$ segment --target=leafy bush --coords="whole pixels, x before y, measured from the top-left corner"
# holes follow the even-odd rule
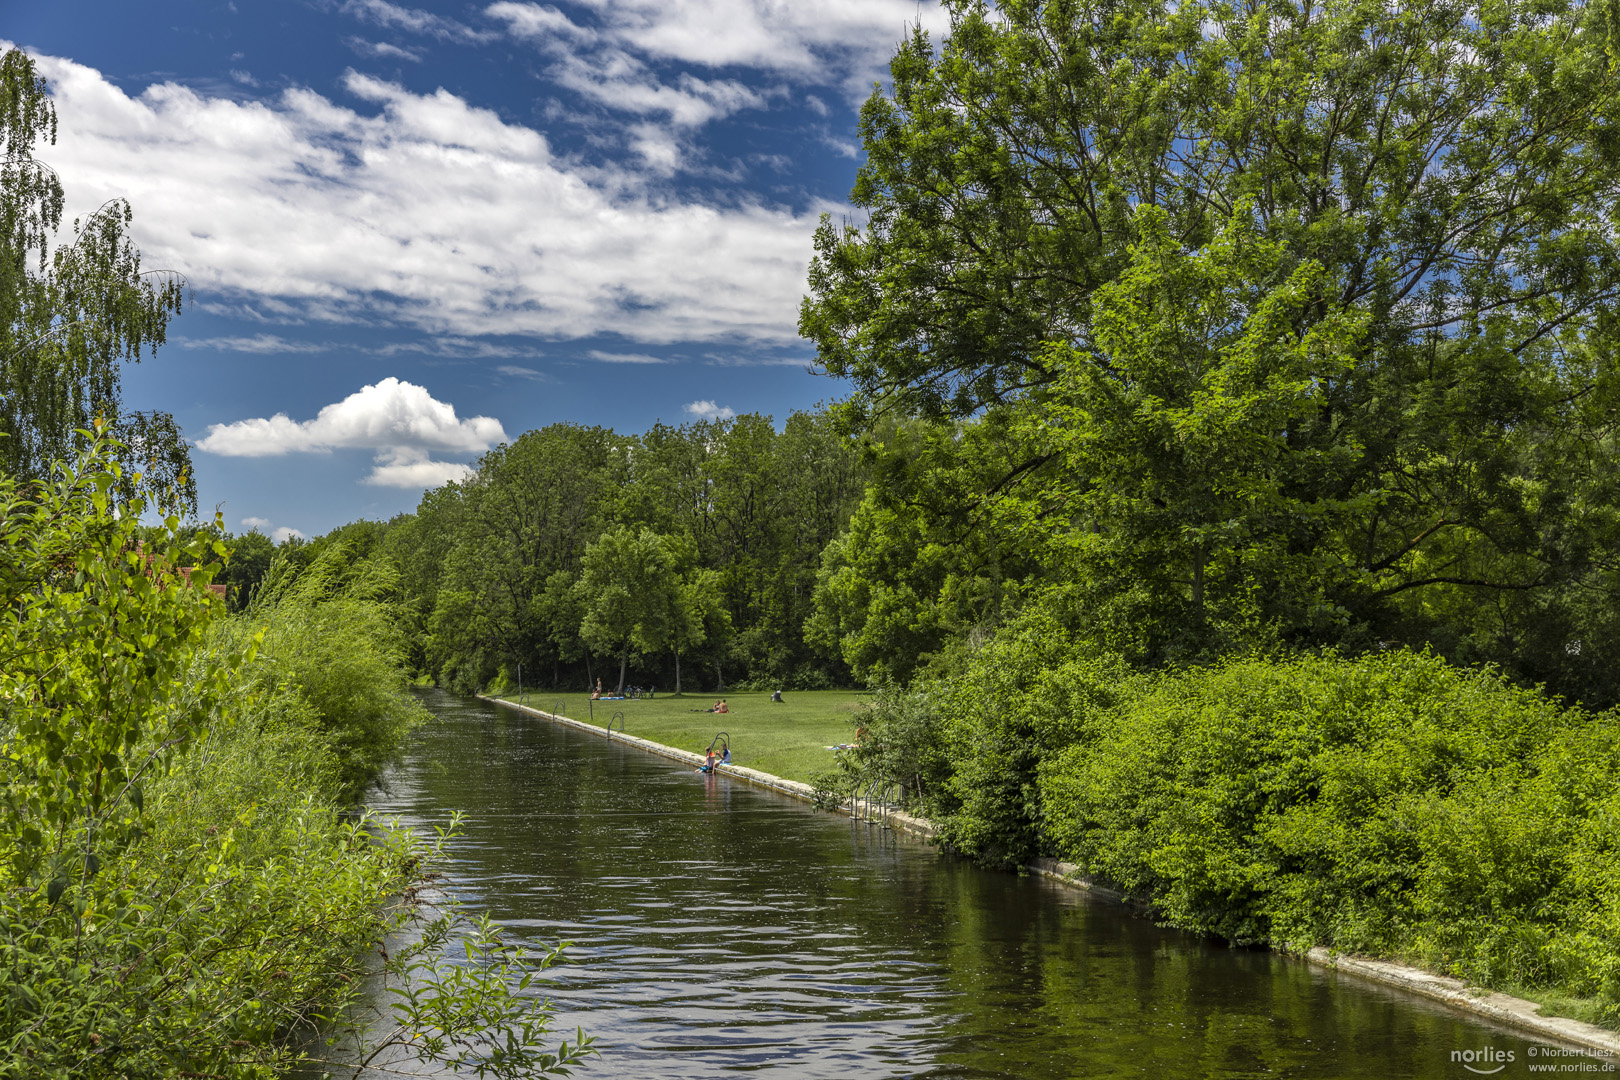
[[[1402,651],[1350,660],[1329,656],[1285,661],[1246,660],[1169,673],[1135,687],[1115,708],[1095,714],[1084,736],[1041,761],[1038,788],[1055,852],[1154,904],[1168,923],[1236,940],[1303,949],[1317,945],[1422,962],[1488,985],[1556,989],[1600,999],[1600,1014],[1611,1022],[1620,1016],[1616,961],[1620,954],[1620,877],[1614,870],[1615,777],[1620,774],[1620,718],[1568,709],[1488,672],[1460,670],[1433,656]]]
[[[406,647],[402,618],[392,601],[398,574],[384,557],[352,561],[346,544],[332,544],[301,569],[278,557],[246,613],[234,621],[237,637],[260,637],[260,663],[252,674],[278,692],[290,689],[296,696],[290,708],[305,717],[334,756],[338,789],[346,800],[356,800],[385,767],[397,759],[411,730],[427,716],[410,692],[404,670]]]
[[[285,590],[267,628],[220,622],[225,607],[206,590],[225,551],[184,536],[173,518],[155,533],[141,528],[142,503],[114,499],[126,486],[99,439],[74,466],[26,489],[0,475],[0,752],[0,972],[0,1078],[43,1080],[191,1075],[253,1080],[280,1074],[303,1057],[294,1039],[378,1005],[364,993],[377,945],[414,918],[432,845],[344,810],[336,796],[394,748],[409,716],[398,712],[400,672],[386,667],[387,647],[351,642],[359,661],[313,636],[346,612],[366,632],[378,628],[364,588]],[[414,980],[389,1008],[395,1025],[349,1051],[455,1063],[503,1079],[565,1069],[591,1050],[587,1041],[545,1048],[547,1015],[490,926],[468,937],[467,964],[445,963],[454,913],[428,921],[418,945],[384,962],[390,976]],[[337,674],[377,679],[381,688],[349,687],[314,670],[346,662]]]

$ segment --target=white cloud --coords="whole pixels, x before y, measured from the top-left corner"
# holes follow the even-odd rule
[[[687,414],[702,419],[711,421],[729,419],[736,415],[732,408],[719,406],[712,400],[699,400],[684,405],[683,409]]]
[[[457,418],[452,405],[434,399],[426,388],[391,377],[359,390],[342,401],[322,408],[315,419],[296,423],[282,412],[271,417],[209,425],[209,434],[196,443],[201,450],[226,456],[260,457],[343,448],[368,448],[394,452],[406,448],[478,453],[508,439],[500,422],[490,417]]]
[[[597,350],[591,350],[586,354],[592,359],[606,363],[647,365],[668,363],[668,360],[647,354],[631,353],[616,353]]]
[[[241,519],[241,525],[250,531],[267,535],[278,545],[285,542],[290,538],[307,539],[307,535],[300,530],[289,526],[272,527],[272,522],[267,518],[256,516],[250,516]]]
[[[543,44],[552,39],[576,45],[595,43],[652,59],[677,61],[710,67],[744,67],[771,72],[798,82],[837,87],[851,100],[864,100],[874,82],[886,78],[887,64],[897,45],[919,19],[937,42],[949,27],[948,17],[935,0],[820,0],[816,3],[785,3],[779,0],[579,0],[596,17],[594,27],[577,24],[550,6],[527,2],[497,2],[484,9],[487,16],[504,24],[511,35]]]
[[[327,352],[332,348],[331,344],[289,341],[276,335],[266,333],[247,337],[185,338],[177,341],[184,349],[210,349],[259,355],[286,354],[310,354]]]
[[[815,360],[799,357],[774,355],[705,353],[706,360],[711,364],[724,367],[763,367],[767,366],[800,367],[808,371],[814,369]]]
[[[358,37],[352,36],[345,39],[345,44],[359,55],[373,58],[405,60],[416,63],[422,62],[422,55],[420,51],[384,42],[374,42]]]
[[[633,170],[581,167],[555,157],[544,136],[442,90],[426,96],[350,71],[345,89],[378,108],[370,117],[307,89],[291,89],[268,101],[231,101],[165,82],[131,98],[89,67],[42,55],[36,59],[60,107],[60,138],[48,155],[80,213],[115,197],[128,197],[136,210],[134,234],[149,265],[178,269],[221,312],[282,324],[316,321],[404,324],[433,335],[573,338],[611,332],[637,342],[712,341],[791,342],[817,215],[831,204],[796,213],[758,205],[712,207],[649,193]]]
[[[387,458],[381,457],[364,482],[371,485],[401,488],[418,488],[437,487],[450,482],[461,481],[472,475],[475,471],[466,464],[430,460],[425,453],[409,450],[391,453]]]
[[[487,32],[477,31],[457,21],[422,10],[409,8],[382,0],[347,0],[339,7],[343,13],[380,26],[433,37],[440,40],[475,44],[490,40],[496,35]]]
[[[536,381],[550,381],[549,376],[537,370],[517,365],[500,365],[495,369],[498,373],[509,377],[529,379]]]

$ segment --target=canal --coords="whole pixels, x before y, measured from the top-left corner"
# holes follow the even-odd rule
[[[832,815],[581,732],[432,690],[425,700],[441,721],[418,733],[413,753],[371,803],[381,813],[417,823],[442,822],[453,808],[468,814],[448,871],[472,911],[487,912],[522,942],[574,942],[546,991],[557,1005],[559,1033],[583,1026],[603,1053],[578,1076],[699,1079],[755,1071],[786,1078],[1350,1078],[1464,1077],[1477,1074],[1454,1061],[1452,1052],[1490,1048],[1515,1054],[1503,1076],[1524,1075],[1531,1041],[1424,1001],[1265,951],[1239,950],[1156,926],[1115,906],[1047,881],[982,871],[914,839]]]

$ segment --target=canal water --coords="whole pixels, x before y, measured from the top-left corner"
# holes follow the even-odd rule
[[[1238,950],[1162,928],[1115,906],[1044,880],[982,871],[901,834],[842,818],[591,735],[476,701],[429,691],[425,701],[441,720],[418,734],[413,753],[372,804],[383,814],[426,825],[458,809],[468,816],[448,869],[460,898],[538,948],[561,939],[574,943],[545,992],[556,1004],[558,1033],[585,1027],[602,1051],[578,1076],[699,1079],[755,1072],[781,1078],[1347,1078],[1468,1077],[1495,1066],[1464,1068],[1453,1051],[1513,1052],[1503,1076],[1525,1075],[1533,1041],[1424,1001],[1264,951]]]

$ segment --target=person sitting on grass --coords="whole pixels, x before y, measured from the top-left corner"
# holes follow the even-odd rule
[[[729,709],[725,700],[721,699],[712,711],[718,714],[725,714],[729,713]]]

